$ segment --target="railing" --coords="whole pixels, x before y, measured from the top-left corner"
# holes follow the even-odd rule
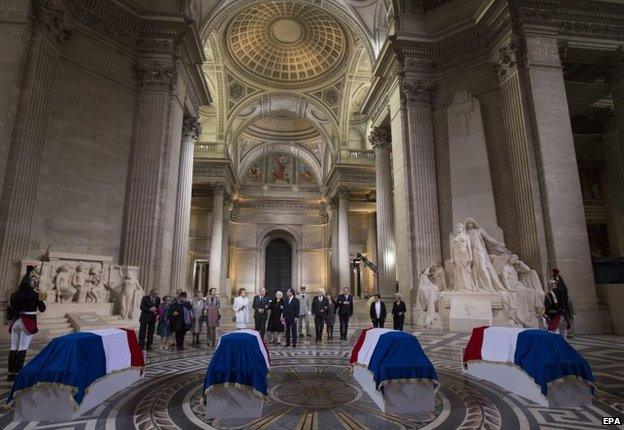
[[[341,161],[344,163],[350,164],[375,165],[375,154],[374,150],[343,150],[341,155],[342,155]]]

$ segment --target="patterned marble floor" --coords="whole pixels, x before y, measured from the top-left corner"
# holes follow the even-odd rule
[[[601,416],[624,417],[624,338],[611,336],[578,337],[570,342],[590,361],[597,383],[597,392],[592,406],[586,408],[550,409],[541,407],[490,384],[465,376],[460,368],[460,348],[467,343],[468,336],[462,334],[408,330],[415,333],[437,370],[441,384],[437,394],[435,412],[419,421],[409,421],[397,416],[383,414],[352,378],[347,360],[355,335],[363,325],[352,327],[349,341],[324,342],[318,346],[306,339],[297,349],[280,347],[271,348],[270,400],[265,404],[263,417],[253,420],[205,420],[200,406],[201,390],[205,371],[212,352],[209,347],[189,348],[181,352],[160,350],[149,353],[145,379],[116,395],[76,421],[64,423],[44,423],[12,422],[12,410],[5,405],[0,414],[0,429],[181,429],[318,429],[322,430],[345,429],[538,429],[580,429],[601,428]],[[4,341],[0,346],[2,356],[0,376],[3,380],[8,344]],[[30,353],[35,353],[45,344],[35,343]],[[0,386],[0,391],[6,392],[10,386],[3,382]]]

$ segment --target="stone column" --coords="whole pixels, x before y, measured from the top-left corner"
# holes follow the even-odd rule
[[[185,98],[178,96],[179,89],[178,64],[172,60],[151,58],[141,59],[137,67],[138,88],[137,101],[126,207],[126,222],[124,236],[123,260],[126,265],[139,266],[141,284],[145,290],[156,288],[163,294],[171,290],[172,248],[175,222],[180,145],[183,117],[183,109],[180,101]]]
[[[610,324],[604,317],[606,313],[598,312],[587,230],[576,156],[558,47],[556,37],[541,35],[525,35],[527,74],[527,90],[531,103],[540,188],[542,193],[542,207],[546,237],[548,268],[558,268],[565,280],[576,311],[575,327],[579,333],[603,333],[610,329]]]
[[[68,26],[64,11],[54,1],[37,3],[33,10],[34,16],[34,27],[24,73],[21,94],[19,99],[11,143],[0,201],[0,295],[9,293],[17,285],[20,260],[27,257],[28,248],[36,199],[41,160],[45,144],[58,65],[60,60],[59,46],[69,39],[72,33]]]
[[[536,160],[530,132],[530,124],[521,89],[521,81],[516,54],[519,45],[516,41],[512,41],[498,49],[492,68],[499,81],[503,123],[507,142],[508,173],[511,179],[512,188],[509,197],[513,206],[516,210],[515,229],[504,231],[507,244],[523,261],[538,272],[543,279],[546,275],[545,254],[546,249]]]
[[[348,194],[348,189],[340,189],[338,192],[338,223],[339,251],[338,256],[340,289],[346,287],[350,287],[350,282],[352,270],[352,263],[350,259],[349,240],[349,230],[348,209],[349,205]]]
[[[224,294],[223,286],[221,282],[222,261],[223,243],[223,213],[225,188],[221,185],[215,185],[213,188],[213,202],[212,219],[211,242],[209,266],[209,288],[215,287],[220,294]]]
[[[330,281],[334,294],[340,294],[340,288],[341,290],[339,275],[339,246],[338,213],[338,198],[333,198],[329,200],[330,210],[331,245],[330,268]]]
[[[611,130],[606,137],[607,151],[608,197],[608,226],[611,249],[614,256],[624,256],[624,46],[620,46],[605,64],[606,80],[610,85],[615,109],[615,129]]]
[[[190,267],[189,262],[189,236],[191,205],[194,148],[195,142],[201,132],[201,125],[197,119],[192,117],[184,120],[182,132],[181,149],[178,179],[178,185],[173,248],[171,287],[171,292],[173,293],[178,290],[183,290],[187,291],[190,289],[188,272]]]
[[[393,197],[392,186],[390,175],[392,174],[390,155],[390,148],[391,140],[388,130],[380,128],[373,128],[369,140],[375,150],[376,160],[376,220],[377,244],[378,291],[385,298],[393,298],[395,292],[396,274],[395,264],[396,260],[394,229]]]

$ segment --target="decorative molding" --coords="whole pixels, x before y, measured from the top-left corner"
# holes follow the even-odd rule
[[[499,77],[501,80],[505,79],[516,71],[518,67],[519,59],[521,62],[524,57],[523,53],[524,49],[518,39],[514,37],[509,43],[499,48],[497,52],[497,58],[492,65],[492,69],[495,75]]]
[[[202,124],[194,117],[188,117],[184,119],[182,127],[182,142],[187,143],[194,143],[199,137],[201,133],[202,129]]]
[[[402,103],[409,108],[425,108],[430,107],[435,87],[433,81],[427,80],[418,80],[414,81],[402,80]]]

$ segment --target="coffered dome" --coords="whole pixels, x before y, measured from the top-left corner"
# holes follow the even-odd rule
[[[228,54],[238,70],[249,78],[269,84],[277,84],[282,87],[309,84],[319,81],[343,65],[346,51],[347,37],[343,28],[332,16],[315,6],[284,1],[260,3],[253,5],[237,14],[228,25],[226,35]]]

